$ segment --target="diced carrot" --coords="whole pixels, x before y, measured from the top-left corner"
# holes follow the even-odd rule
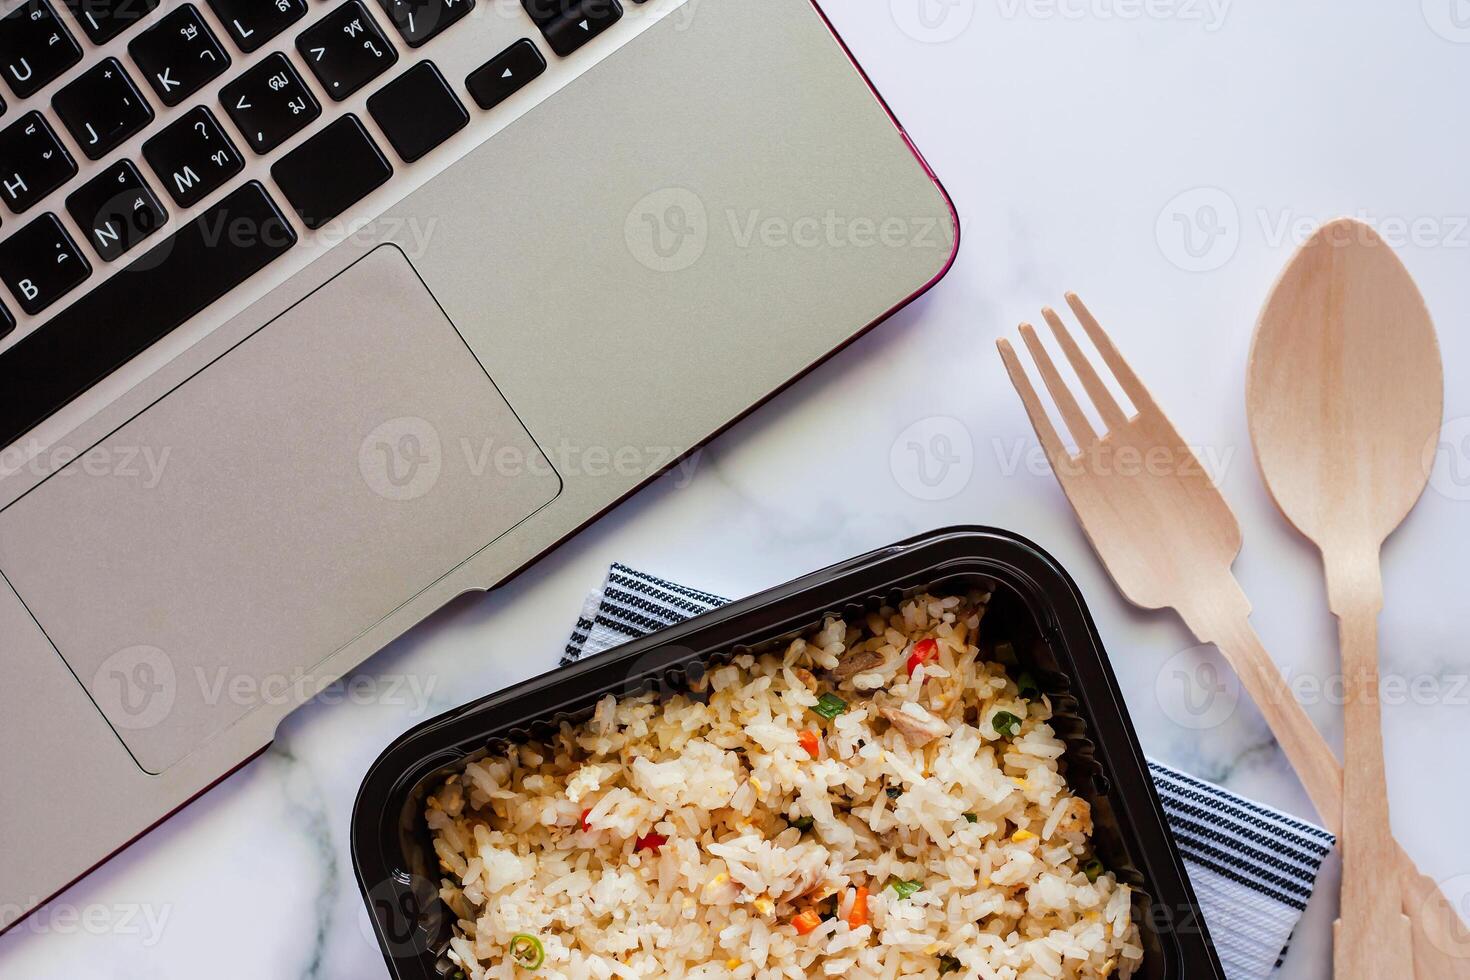
[[[911,676],[920,665],[925,664],[938,658],[938,642],[932,638],[927,638],[918,642],[915,646],[912,653],[907,662],[907,673]]]
[[[818,733],[814,730],[803,730],[798,733],[798,741],[802,749],[804,750],[814,759],[818,757],[820,753],[820,739]]]
[[[847,920],[850,928],[855,929],[867,924],[869,920],[868,913],[868,888],[864,885],[857,888],[854,901]]]
[[[791,921],[798,934],[804,936],[816,930],[821,924],[820,914],[814,909],[808,909],[793,917]]]

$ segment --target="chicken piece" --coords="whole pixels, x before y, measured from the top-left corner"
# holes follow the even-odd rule
[[[932,714],[916,703],[909,702],[900,707],[886,706],[880,709],[881,715],[889,721],[911,747],[922,746],[940,737],[950,734],[951,730],[946,722]]]
[[[840,658],[838,664],[830,670],[830,674],[839,681],[848,679],[860,673],[872,670],[883,664],[885,659],[883,655],[875,651],[852,651]]]

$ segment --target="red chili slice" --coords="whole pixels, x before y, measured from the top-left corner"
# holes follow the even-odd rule
[[[651,832],[650,833],[637,839],[635,846],[635,853],[644,850],[649,850],[656,854],[662,846],[666,844],[668,840],[666,836]]]
[[[937,641],[931,638],[926,638],[916,644],[910,657],[906,663],[910,677],[920,665],[925,664],[937,659],[939,651]]]

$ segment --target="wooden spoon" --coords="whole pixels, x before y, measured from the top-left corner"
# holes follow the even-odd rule
[[[1443,372],[1436,335],[1424,301],[1404,266],[1376,233],[1360,222],[1342,218],[1319,229],[1295,256],[1272,291],[1258,325],[1250,358],[1247,407],[1254,448],[1263,476],[1279,509],[1323,554],[1331,611],[1338,617],[1345,698],[1345,750],[1342,831],[1343,880],[1341,914],[1336,926],[1335,980],[1372,980],[1413,976],[1412,927],[1403,913],[1404,895],[1391,830],[1378,695],[1377,619],[1383,603],[1380,557],[1382,543],[1400,525],[1428,483],[1422,452],[1440,428],[1443,408]]]

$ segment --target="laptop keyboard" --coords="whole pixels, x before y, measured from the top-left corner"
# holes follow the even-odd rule
[[[0,78],[15,100],[40,99],[10,121],[0,98],[0,198],[12,215],[0,230],[0,340],[17,329],[15,309],[34,319],[18,342],[0,353],[0,446],[7,445],[171,331],[209,307],[297,244],[297,227],[320,229],[470,123],[466,101],[489,111],[547,70],[538,41],[525,36],[458,80],[447,76],[430,56],[399,68],[402,52],[418,48],[469,18],[477,0],[348,0],[318,9],[301,0],[28,0],[0,19]],[[567,57],[622,18],[619,0],[520,0],[528,24],[557,56]],[[248,160],[266,157],[270,181],[242,178]],[[361,117],[336,105],[364,88],[370,91]],[[61,209],[31,214],[40,201],[70,184]],[[191,219],[163,234],[173,214],[202,207]],[[127,52],[95,51],[123,37]],[[218,229],[248,227],[255,233],[220,235]],[[116,152],[142,133],[135,151]],[[201,91],[219,84],[217,99]]]

